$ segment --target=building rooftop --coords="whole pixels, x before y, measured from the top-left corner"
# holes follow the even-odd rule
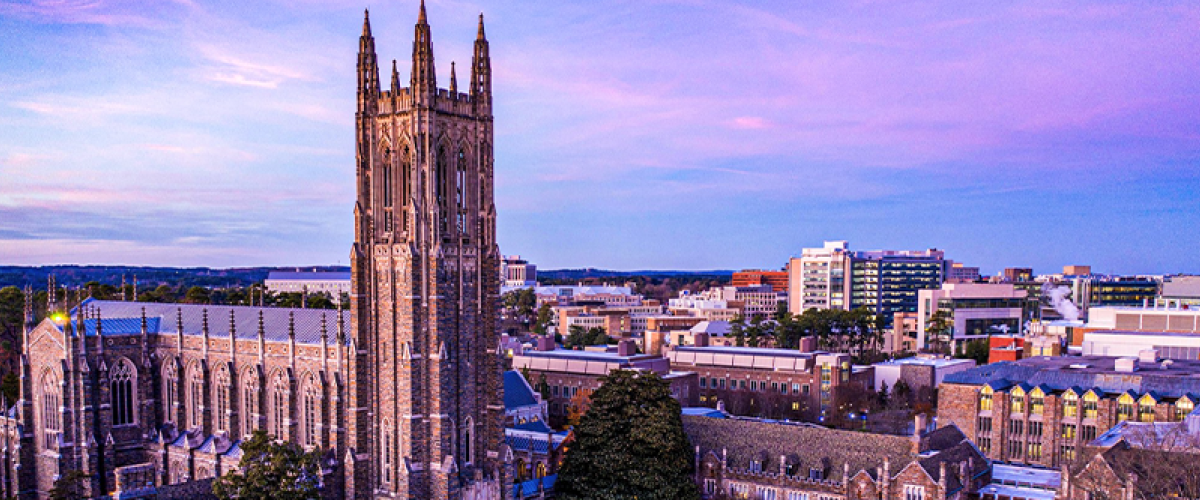
[[[538,404],[536,397],[531,386],[518,371],[510,370],[503,373],[503,399],[506,410],[513,410],[517,408],[528,406],[534,406]]]
[[[923,357],[921,356],[902,358],[876,363],[872,366],[896,366],[911,365],[941,367],[952,366],[966,364],[975,364],[974,360],[964,359]]]
[[[232,325],[238,339],[257,339],[260,323],[266,341],[287,342],[294,333],[297,344],[321,344],[324,331],[331,345],[338,341],[338,314],[342,315],[345,329],[350,327],[350,311],[315,309],[156,303],[88,299],[70,311],[70,325],[76,326],[78,307],[85,307],[84,331],[86,336],[94,336],[98,331],[105,336],[124,335],[140,335],[144,310],[148,334],[175,334],[180,330],[187,336],[202,336],[207,326],[209,338],[229,338]],[[347,342],[351,335],[346,335]]]
[[[1049,390],[1062,391],[1073,389],[1083,391],[1094,389],[1104,393],[1114,394],[1132,391],[1138,394],[1153,393],[1161,397],[1176,398],[1189,394],[1200,394],[1200,360],[1186,360],[1161,363],[1135,362],[1136,370],[1131,372],[1118,371],[1116,367],[1117,357],[1093,356],[1059,356],[1055,357],[1033,357],[1020,360],[994,363],[947,375],[942,383],[974,385],[990,384],[999,389],[1021,384],[1032,386],[1043,386]]]
[[[294,272],[272,271],[268,273],[267,280],[286,280],[319,281],[351,281],[351,272]]]

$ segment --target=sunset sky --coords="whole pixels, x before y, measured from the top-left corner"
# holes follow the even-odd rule
[[[945,249],[948,257],[993,273],[1005,266],[1032,266],[1036,272],[1056,272],[1065,264],[1090,264],[1101,273],[1200,273],[1200,4],[1194,2],[929,2],[523,1],[483,2],[428,0],[439,84],[447,86],[451,61],[468,64],[479,11],[485,15],[494,71],[497,200],[501,251],[525,256],[543,268],[676,269],[778,268],[803,248],[845,238],[854,249]],[[0,265],[72,263],[213,266],[347,264],[352,234],[355,59],[364,8],[369,7],[381,67],[394,58],[407,82],[417,2],[231,2],[76,0],[0,0]]]

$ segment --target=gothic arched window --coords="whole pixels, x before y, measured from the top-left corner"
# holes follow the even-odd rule
[[[123,358],[118,361],[110,372],[110,390],[112,414],[112,422],[114,426],[126,425],[135,423],[135,406],[136,370],[128,359]]]
[[[394,453],[393,430],[390,420],[386,419],[382,423],[381,438],[382,443],[381,450],[382,455],[381,459],[383,483],[389,486],[392,482],[393,462],[392,458]]]
[[[448,175],[449,159],[444,145],[439,147],[437,157],[436,195],[438,208],[439,219],[439,225],[444,237],[448,236],[448,195],[447,191],[450,180]]]
[[[464,462],[468,464],[472,463],[475,455],[474,451],[473,430],[474,424],[472,419],[468,417],[465,422],[463,428],[463,449],[465,456]]]
[[[257,371],[253,369],[249,369],[243,374],[241,402],[242,406],[240,414],[242,419],[242,433],[247,436],[260,429],[259,420],[260,403],[259,396],[261,388]]]
[[[405,143],[400,150],[400,160],[399,164],[400,174],[400,183],[401,207],[407,206],[411,191],[410,166],[411,163],[409,146]],[[407,211],[403,210],[400,215],[401,223],[401,230],[406,231],[409,229],[409,225]]]
[[[193,428],[203,425],[204,395],[204,381],[203,370],[199,363],[192,365],[189,371],[187,381],[187,421],[189,426]]]
[[[304,444],[308,446],[317,446],[319,440],[320,410],[321,412],[320,404],[321,400],[320,387],[314,375],[310,373],[306,378],[304,388],[302,395],[303,399]]]
[[[61,387],[57,376],[52,370],[46,370],[41,378],[40,389],[41,393],[40,404],[41,423],[43,430],[43,447],[50,449],[57,445],[57,435],[61,431],[60,418],[62,414],[61,401]]]
[[[163,369],[163,400],[164,422],[175,422],[178,414],[177,407],[180,401],[178,396],[179,378],[178,368],[173,361],[168,361]]]
[[[230,404],[231,392],[231,384],[230,373],[227,367],[223,365],[218,370],[214,378],[215,398],[215,407],[216,413],[214,417],[215,426],[215,430],[219,432],[230,432],[232,414]]]
[[[289,390],[287,378],[282,371],[278,371],[274,378],[271,394],[272,402],[271,400],[270,428],[269,432],[278,439],[287,439],[286,427],[290,408]]]
[[[467,235],[466,218],[467,201],[466,198],[466,156],[461,148],[457,155],[457,165],[455,179],[455,191],[457,210],[456,212],[458,232],[463,235]]]

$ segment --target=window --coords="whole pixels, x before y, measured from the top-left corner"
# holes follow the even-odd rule
[[[990,433],[992,429],[992,417],[979,417],[977,422],[978,432],[986,433]]]
[[[554,397],[558,397],[560,392],[558,386],[552,386],[552,394]]]
[[[986,454],[991,452],[991,438],[986,437],[977,438],[977,440],[980,451]]]
[[[43,374],[40,388],[42,393],[41,402],[41,422],[43,429],[43,443],[46,449],[53,449],[57,447],[57,437],[60,430],[60,418],[62,414],[60,391],[61,388],[56,374],[48,370]]]
[[[1138,410],[1139,421],[1144,422],[1154,422],[1155,418],[1155,406],[1157,402],[1149,395],[1144,395],[1139,402],[1139,412]]]
[[[741,380],[739,385],[741,390],[746,390],[747,386],[746,387],[747,381],[745,380]]]
[[[188,425],[193,428],[203,426],[204,399],[204,379],[202,369],[198,364],[194,364],[190,370],[188,380],[187,400]]]
[[[992,410],[993,406],[993,393],[990,387],[986,387],[981,391],[980,400],[980,411],[988,411]]]
[[[925,492],[924,487],[912,485],[904,485],[903,490],[904,500],[925,500]]]
[[[1073,461],[1075,458],[1075,447],[1072,445],[1062,445],[1060,448],[1060,461],[1065,462]]]
[[[792,386],[792,394],[798,394],[800,391],[800,384],[797,384],[793,383]]]
[[[1026,459],[1030,461],[1036,461],[1041,459],[1042,445],[1040,442],[1030,442],[1028,445],[1028,450],[1027,454]]]
[[[731,494],[736,498],[749,498],[750,487],[746,484],[739,483],[735,483],[730,486]]]
[[[1097,430],[1096,426],[1086,425],[1082,427],[1081,437],[1084,442],[1089,442],[1095,439],[1097,435]]]
[[[1090,391],[1083,396],[1083,417],[1093,419],[1097,417],[1098,411],[1098,395]]]
[[[798,411],[802,408],[800,402],[792,402],[791,405],[791,409],[794,411]]]
[[[802,387],[802,394],[807,395],[810,393],[810,386],[807,384],[803,384]]]
[[[808,493],[798,492],[793,491],[788,493],[787,500],[809,500],[809,496]]]
[[[712,478],[704,478],[704,492],[709,495],[716,494],[717,484],[716,479]]]
[[[1073,392],[1068,392],[1063,395],[1063,413],[1064,417],[1076,417],[1078,414],[1078,396]]]
[[[1128,394],[1123,394],[1118,400],[1118,421],[1132,420],[1134,417],[1135,406],[1133,398]]]
[[[1040,388],[1036,388],[1030,395],[1030,413],[1039,415],[1043,413],[1044,409],[1044,394]]]
[[[1031,421],[1028,425],[1028,435],[1035,437],[1041,437],[1042,435],[1043,423],[1039,421]]]
[[[269,433],[278,439],[288,439],[287,430],[290,403],[289,398],[288,382],[283,372],[279,371],[275,375],[272,389],[271,398],[270,426]]]
[[[750,472],[762,472],[762,467],[763,465],[761,460],[752,460],[750,466]]]
[[[759,500],[776,500],[776,490],[772,488],[759,487],[758,490],[759,495],[758,496]]]
[[[1194,410],[1194,402],[1187,398],[1182,398],[1175,403],[1175,414],[1176,420],[1182,421],[1184,418]]]
[[[699,377],[699,387],[701,388],[705,388],[707,387],[706,382],[706,378],[704,377]]]
[[[314,375],[310,373],[307,378],[305,384],[305,389],[302,395],[303,399],[304,444],[313,448],[319,444],[320,405],[321,397],[319,385]]]
[[[243,435],[249,435],[260,428],[259,418],[260,414],[260,385],[257,371],[253,369],[249,369],[243,375],[241,404],[242,431]]]
[[[390,420],[385,419],[382,425],[381,446],[381,456],[383,482],[387,485],[391,485],[393,468],[392,463],[392,457],[394,453],[393,446],[394,448],[392,426]]]
[[[463,446],[465,458],[465,462],[469,464],[473,463],[475,454],[475,444],[473,440],[474,432],[473,434],[474,422],[469,416],[465,422],[463,428]],[[545,475],[543,470],[542,478]]]
[[[215,390],[216,392],[215,400],[216,413],[214,416],[215,429],[219,432],[228,432],[230,428],[229,420],[231,416],[230,407],[230,375],[227,367],[222,366],[218,371],[214,379]]]
[[[1062,424],[1061,429],[1060,436],[1064,439],[1070,440],[1074,440],[1076,436],[1076,425],[1072,424]]]
[[[1017,414],[1024,413],[1024,404],[1025,398],[1023,394],[1019,393],[1013,393],[1010,397],[1010,409],[1011,413]]]
[[[750,390],[752,391],[756,391],[757,389],[757,382],[753,380],[751,380],[750,383]]]
[[[114,426],[128,425],[135,423],[135,371],[131,362],[127,359],[121,358],[110,372],[110,395],[112,399],[112,421]]]
[[[177,407],[179,403],[178,392],[179,377],[177,368],[173,362],[167,362],[163,370],[163,389],[164,411],[164,420],[167,422],[174,422],[177,417]]]
[[[535,474],[535,478],[540,479],[546,477],[546,467],[544,463],[539,462],[536,467]]]
[[[719,379],[720,387],[720,389],[725,389],[726,387],[726,379],[722,378],[723,379]]]
[[[1023,434],[1024,430],[1024,422],[1020,420],[1009,420],[1009,433],[1013,435],[1019,435]]]
[[[1010,459],[1019,459],[1020,456],[1023,449],[1021,441],[1011,440],[1008,442],[1007,451]]]

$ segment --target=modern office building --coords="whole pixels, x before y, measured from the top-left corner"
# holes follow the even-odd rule
[[[850,310],[862,307],[877,315],[883,316],[889,328],[896,312],[918,312],[918,289],[937,289],[945,281],[947,262],[942,251],[934,249],[919,251],[851,251],[846,241],[830,241],[821,248],[804,248],[801,258],[793,258],[789,263],[790,282],[789,309],[793,314],[799,314],[808,309],[843,309]]]
[[[946,283],[938,289],[918,290],[917,332],[919,349],[927,347],[933,339],[927,338],[931,318],[940,310],[950,322],[951,332],[941,341],[953,345],[966,340],[986,338],[990,335],[1004,335],[1020,332],[1022,326],[1036,309],[1036,304],[1029,300],[1025,291],[1015,289],[1012,284],[972,283]]]
[[[275,293],[304,293],[308,294],[325,293],[336,299],[343,294],[349,293],[351,286],[351,272],[293,271],[270,271],[264,283],[268,291]]]
[[[1031,281],[1034,279],[1033,268],[1005,268],[1002,272],[1000,276],[1004,282],[1024,282]]]
[[[1170,304],[1191,309],[1200,308],[1200,276],[1173,276],[1165,280],[1162,284],[1161,299]]]
[[[734,272],[732,276],[731,285],[736,287],[741,286],[747,286],[770,285],[775,292],[779,292],[786,293],[788,290],[789,278],[787,270],[774,271],[760,270],[745,270]]]
[[[966,266],[961,263],[947,261],[945,281],[951,283],[971,283],[981,280],[980,268],[976,267]]]

